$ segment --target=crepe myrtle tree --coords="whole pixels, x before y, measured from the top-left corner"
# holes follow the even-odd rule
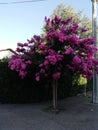
[[[97,48],[93,45],[94,43],[94,39],[95,38],[91,37],[84,38],[82,34],[88,31],[87,30],[86,28],[80,28],[76,22],[74,21],[72,17],[65,20],[56,16],[52,19],[45,17],[45,26],[46,32],[44,36],[45,37],[34,35],[29,41],[28,39],[26,43],[18,43],[18,45],[16,51],[19,55],[12,55],[9,62],[9,66],[11,70],[15,70],[18,72],[22,79],[28,74],[30,74],[32,79],[33,74],[34,76],[36,81],[39,82],[44,78],[46,79],[50,79],[54,82],[52,82],[53,88],[53,110],[57,112],[57,86],[58,80],[62,77],[60,76],[65,76],[69,74],[70,72],[79,74],[86,78],[92,79],[93,75],[93,69],[95,69],[98,73],[98,60],[94,58],[94,54],[97,50]],[[35,68],[31,70],[27,68],[29,68],[30,65],[33,68]]]

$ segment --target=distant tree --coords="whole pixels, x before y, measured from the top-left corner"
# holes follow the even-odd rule
[[[85,34],[82,34],[83,37],[91,36],[92,34],[92,24],[90,19],[86,16],[84,16],[82,11],[75,12],[75,11],[71,5],[65,6],[64,4],[60,4],[60,6],[59,4],[55,10],[54,9],[52,16],[51,14],[51,18],[54,18],[56,16],[60,17],[66,20],[67,19],[71,17],[73,17],[74,21],[78,23],[81,28],[84,28],[84,26],[87,30]],[[43,36],[45,32],[45,27],[44,25],[43,32]]]
[[[54,10],[52,15],[50,16],[53,17],[56,15],[59,17],[63,17],[61,18],[66,19],[70,17],[73,17],[75,21],[79,21],[80,17],[80,13],[82,12],[76,13],[72,7],[73,6],[68,5],[68,6],[63,5],[65,4],[60,4],[60,6],[59,4],[55,10]]]

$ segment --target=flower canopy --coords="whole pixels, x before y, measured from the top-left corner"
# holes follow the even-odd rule
[[[52,19],[48,18],[45,17],[45,35],[43,36],[38,36],[34,35],[32,38],[25,43],[18,43],[17,46],[18,44],[16,51],[19,55],[13,55],[10,60],[9,63],[9,67],[13,70],[17,71],[22,78],[24,78],[27,74],[32,73],[31,75],[35,75],[36,82],[41,80],[41,78],[48,78],[59,79],[62,75],[66,75],[70,72],[81,74],[83,76],[87,78],[92,78],[93,76],[93,69],[96,69],[97,73],[98,71],[98,60],[94,58],[94,54],[97,50],[98,49],[94,46],[94,42],[95,42],[93,37],[85,38],[84,39],[83,34],[88,30],[85,28],[80,28],[78,24],[71,18],[65,20],[56,16]],[[33,68],[34,68],[32,72],[30,71],[29,66]]]

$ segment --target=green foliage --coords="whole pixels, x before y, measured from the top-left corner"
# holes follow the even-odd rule
[[[87,82],[87,91],[92,91],[93,87],[93,79],[89,80]]]
[[[87,84],[87,79],[83,77],[80,75],[78,82],[78,85],[83,85]]]
[[[0,61],[0,62],[4,62],[5,63],[9,61],[9,57],[5,56],[7,57],[3,57]]]
[[[73,81],[72,85],[73,83],[72,87],[73,86],[71,91],[70,96],[74,96],[80,93],[84,93],[85,87],[87,87],[87,79],[83,77],[80,75],[75,75],[74,74]]]
[[[7,63],[3,62],[0,62],[0,102],[5,103],[23,103],[38,102],[44,99],[45,90],[44,83],[42,86],[40,82],[40,84],[36,84],[33,79],[32,79],[29,77],[27,77],[23,80],[21,80],[21,79],[15,71],[11,71],[8,67],[8,63],[6,62]]]
[[[5,103],[28,103],[44,101],[48,100],[52,98],[52,86],[50,80],[46,85],[46,81],[45,79],[40,82],[36,83],[34,78],[31,79],[30,76],[28,76],[24,79],[22,81],[21,79],[15,71],[11,71],[8,67],[8,63],[6,62],[0,62],[0,102]],[[72,95],[76,95],[79,91],[80,90],[76,88],[78,87],[77,84],[74,88],[74,86],[72,86],[72,74],[70,74],[66,77],[62,77],[59,81],[58,86],[58,99],[61,99]],[[31,67],[30,69],[32,69]],[[76,84],[78,83],[74,83]]]

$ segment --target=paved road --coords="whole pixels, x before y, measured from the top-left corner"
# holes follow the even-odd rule
[[[0,104],[0,130],[98,130],[98,105],[95,105],[91,103],[90,104],[91,98],[87,97],[81,97],[77,96],[79,97],[73,97],[62,100],[58,102],[58,106],[60,110],[61,111],[57,114],[54,113],[50,111],[49,107],[51,104],[51,102],[46,103],[30,104]]]

